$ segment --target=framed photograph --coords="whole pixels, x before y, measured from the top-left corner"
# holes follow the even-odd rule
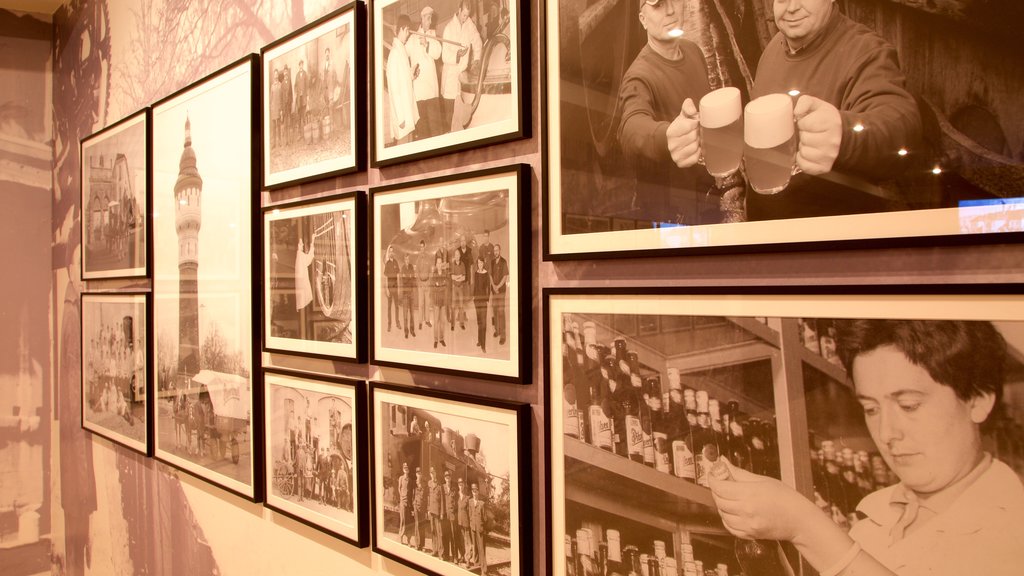
[[[976,30],[963,30],[959,15],[928,4],[878,6],[859,0],[838,0],[812,25],[815,33],[828,29],[812,56],[798,62],[786,60],[783,49],[802,45],[801,32],[775,21],[771,1],[672,3],[595,3],[582,0],[556,0],[545,5],[546,152],[543,257],[551,260],[740,252],[1006,242],[1019,240],[1024,224],[1024,162],[1016,152],[1024,135],[1018,112],[1024,102],[1024,78],[1019,67],[1005,68],[996,56],[1014,33],[998,10],[978,17]],[[811,130],[817,118],[838,147],[819,147]],[[866,39],[856,50],[848,49],[854,30]],[[870,70],[849,64],[854,58],[879,64]],[[778,118],[778,133],[761,121]],[[834,71],[828,79],[809,69]]]
[[[148,294],[121,292],[117,293],[83,293],[82,298],[81,322],[82,330],[82,424],[83,428],[145,455],[149,455],[151,423],[147,400],[150,396],[148,372],[147,344],[148,322]]]
[[[520,575],[532,572],[532,545],[529,407],[525,404],[515,404],[474,397],[370,383],[372,445],[373,551],[430,575]]]
[[[370,363],[487,377],[523,383],[530,377],[529,310],[529,224],[522,221],[528,196],[528,166],[514,165],[453,176],[371,189],[373,340]]]
[[[365,383],[343,379],[315,377],[269,369],[264,371],[264,395],[266,403],[264,431],[266,461],[265,478],[267,507],[361,547],[368,544],[369,526],[367,488],[366,395]]]
[[[80,142],[82,207],[82,280],[144,277],[148,275],[148,252],[149,160],[148,146],[150,123],[149,109],[144,109],[85,138]]]
[[[528,77],[522,69],[530,59],[521,25],[523,17],[519,0],[467,1],[453,0],[425,3],[418,0],[385,0],[373,2],[371,20],[373,120],[374,132],[371,165],[381,166],[529,136]]]
[[[617,574],[653,561],[663,573],[689,573],[714,565],[732,575],[746,570],[735,554],[735,540],[725,528],[709,487],[709,476],[751,480],[749,474],[777,478],[844,531],[863,543],[875,525],[873,501],[887,511],[893,484],[924,492],[937,467],[956,461],[964,473],[980,462],[1005,481],[1008,488],[968,496],[980,530],[1003,530],[1009,520],[990,510],[1010,510],[1024,493],[1024,459],[1016,448],[1024,438],[1024,362],[1024,300],[1017,285],[961,286],[948,286],[695,289],[545,289],[545,315],[549,532],[552,538],[548,574],[564,576],[603,562]],[[888,538],[881,547],[863,546],[883,564],[906,561],[913,572],[926,573],[943,565],[1011,566],[1017,544],[956,557],[966,549],[914,558],[887,551]],[[629,337],[614,329],[615,314],[636,314],[640,325],[661,326]],[[791,564],[798,570],[801,559],[784,545]],[[916,460],[899,451],[912,445],[920,452]],[[924,407],[910,418],[913,405]]]
[[[254,129],[258,124],[258,111],[254,105],[258,78],[257,57],[252,54],[153,105],[154,281],[153,283],[155,431],[155,458],[257,502],[262,496],[261,387],[259,383],[260,343],[253,330],[253,319],[260,316],[259,298],[253,296],[262,245],[252,237],[261,230],[255,205],[258,200]]]
[[[364,92],[358,89],[365,84],[365,10],[361,2],[353,2],[264,47],[261,52],[262,72],[262,186],[267,190],[362,169],[366,151],[362,142],[366,131]]]
[[[362,192],[263,207],[264,260],[263,265],[263,322],[264,350],[364,362],[366,355],[365,320],[366,259],[365,255],[366,197]]]

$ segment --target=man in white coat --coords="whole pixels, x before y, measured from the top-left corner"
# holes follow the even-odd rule
[[[396,25],[396,35],[387,59],[386,68],[387,83],[391,105],[391,133],[394,144],[403,144],[411,141],[413,131],[419,119],[419,115],[414,97],[413,83],[415,75],[406,45],[410,37],[411,21],[407,15],[403,14],[398,17]]]
[[[442,38],[451,42],[445,42],[442,51],[442,69],[441,88],[443,112],[443,129],[454,131],[462,128],[462,126],[453,126],[455,107],[455,100],[461,93],[460,74],[481,58],[482,39],[474,22],[470,16],[471,10],[469,0],[460,0],[455,16],[446,24]]]
[[[413,137],[420,140],[441,134],[441,108],[437,66],[442,50],[440,41],[436,40],[437,33],[433,26],[434,8],[427,6],[422,9],[420,25],[415,36],[406,45],[414,70],[413,88],[420,119]]]

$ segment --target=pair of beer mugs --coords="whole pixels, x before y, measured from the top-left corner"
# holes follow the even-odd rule
[[[726,87],[712,91],[700,99],[699,107],[702,154],[701,161],[711,175],[719,178],[730,176],[741,168],[751,188],[759,194],[775,194],[786,188],[792,176],[800,172],[795,162],[798,140],[793,112],[793,97],[787,94],[770,94],[754,99],[742,108],[740,91],[734,87]]]

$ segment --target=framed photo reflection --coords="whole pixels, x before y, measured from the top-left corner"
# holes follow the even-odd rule
[[[523,34],[520,0],[498,0],[490,2],[442,0],[427,3],[411,0],[384,0],[372,4],[371,24],[373,121],[374,125],[372,165],[379,166],[520,138],[528,135],[528,74],[524,76],[524,63],[528,62],[528,30]]]
[[[333,378],[315,378],[279,370],[264,370],[266,479],[267,492],[266,506],[361,547],[367,545],[369,534],[367,483],[368,476],[365,408],[366,404],[365,383]]]
[[[529,199],[528,184],[529,173],[524,164],[371,189],[370,197],[373,247],[371,258],[373,329],[371,363],[488,377],[522,383],[529,378],[529,274],[528,223],[523,224],[524,206]]]
[[[262,499],[261,426],[261,413],[259,377],[259,343],[253,331],[253,318],[259,318],[259,303],[252,293],[262,245],[252,239],[260,230],[254,203],[258,198],[252,131],[259,118],[254,105],[258,74],[255,54],[230,65],[153,105],[154,250],[153,313],[155,448],[155,458],[252,500]]]
[[[362,2],[351,2],[345,6],[264,47],[262,51],[262,182],[264,188],[272,189],[361,169],[366,155],[362,140],[365,136],[365,104],[361,87],[365,81],[365,16]]]
[[[372,431],[373,551],[431,575],[519,575],[531,573],[532,539],[528,405],[371,383],[370,395]]]
[[[264,207],[263,212],[264,262],[263,327],[264,349],[331,358],[365,361],[365,329],[365,265],[366,195],[360,192],[346,194]]]
[[[768,2],[658,2],[594,4],[583,0],[559,0],[546,3],[547,160],[543,255],[551,260],[591,257],[628,257],[653,252],[674,254],[967,243],[1003,242],[1017,238],[1024,227],[1024,163],[1018,149],[1024,134],[1017,119],[1024,82],[1021,66],[1004,67],[999,56],[1015,33],[1000,10],[978,16],[975,29],[965,30],[955,16],[930,5],[874,7],[856,0],[826,3],[809,26],[820,41],[804,46],[805,35]],[[784,52],[801,49],[804,57],[789,60]]]
[[[82,280],[141,277],[148,275],[148,215],[150,198],[149,161],[149,141],[150,111],[145,109],[115,123],[81,141],[81,202],[83,218],[82,235]]]

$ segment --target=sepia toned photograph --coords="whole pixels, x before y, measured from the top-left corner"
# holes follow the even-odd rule
[[[153,105],[154,269],[153,294],[154,335],[155,455],[158,459],[252,500],[260,497],[260,444],[254,414],[260,414],[254,382],[258,375],[258,341],[254,336],[252,319],[260,316],[258,302],[254,304],[252,289],[260,246],[253,243],[254,198],[253,140],[256,59],[253,55],[237,62]]]
[[[987,3],[876,2],[871,0],[819,0],[798,3],[767,0],[664,0],[643,2],[560,0],[546,4],[546,64],[549,160],[544,256],[548,259],[633,256],[649,251],[679,253],[793,250],[814,242],[821,247],[867,241],[870,245],[1003,242],[1024,230],[1024,134],[1021,118],[1024,64],[1003,57],[1016,44],[1016,29],[1008,23],[1024,16],[1019,4],[1005,0]]]
[[[344,7],[266,46],[262,51],[263,187],[270,189],[360,169],[365,155],[360,139],[365,132],[363,92],[357,89],[365,79],[364,61],[365,47],[362,4],[352,1]]]
[[[549,364],[547,391],[549,403],[551,574],[625,573],[645,565],[661,574],[751,574],[759,567],[775,574],[870,566],[916,574],[981,570],[1001,574],[1014,573],[1024,524],[1024,353],[1024,303],[1013,286],[829,288],[822,292],[793,289],[546,290],[544,295]],[[619,314],[632,314],[644,329],[630,336],[614,327]],[[917,518],[915,507],[940,501],[944,506]],[[792,534],[792,541],[778,542],[779,534]]]
[[[358,361],[363,361],[365,354],[364,308],[360,305],[365,286],[365,258],[363,253],[365,193],[347,194],[263,208],[264,269],[264,349]]]
[[[121,120],[94,134],[82,139],[80,149],[81,156],[82,256],[82,280],[113,278],[142,277],[148,275],[147,244],[147,224],[149,201],[148,146],[149,110],[143,110]]]
[[[378,166],[524,137],[529,123],[524,94],[523,63],[529,61],[522,38],[519,0],[383,0],[372,5],[373,110],[374,136],[372,164]]]
[[[148,454],[149,443],[147,335],[147,295],[143,293],[84,293],[82,297],[81,321],[82,331],[82,425],[85,429],[143,454]]]
[[[371,390],[373,433],[374,551],[428,574],[451,576],[468,574],[514,576],[529,572],[531,541],[528,406],[372,383]]]
[[[529,287],[528,268],[529,252],[523,247],[528,235],[522,224],[522,203],[530,199],[523,187],[528,176],[526,166],[517,165],[412,183],[371,189],[373,240],[372,260],[373,324],[372,362],[450,372],[483,373],[514,382],[528,377],[529,352],[525,297]]]
[[[363,495],[366,490],[365,393],[361,383],[349,380],[316,378],[268,369],[264,372],[266,481],[267,491],[266,506],[359,546],[365,546],[368,541],[368,516]]]

